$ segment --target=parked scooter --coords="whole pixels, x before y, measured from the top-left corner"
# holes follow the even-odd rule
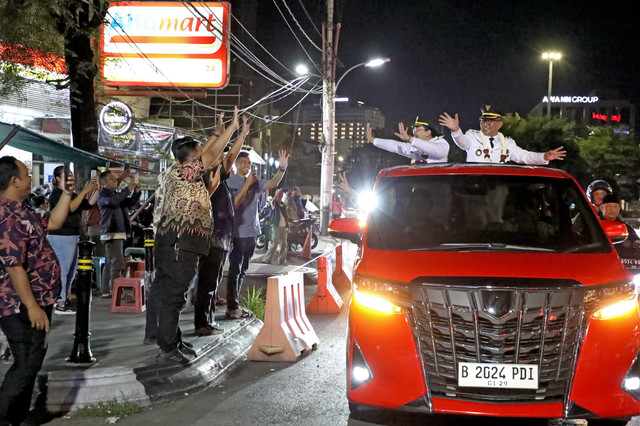
[[[311,228],[311,249],[315,248],[318,244],[318,239],[319,229],[317,225],[317,220],[315,216],[310,216],[296,221],[295,221],[289,229],[288,238],[288,242],[290,247],[290,251],[298,250],[298,247],[302,248],[304,244]]]

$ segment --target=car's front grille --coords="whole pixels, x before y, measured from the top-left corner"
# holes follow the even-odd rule
[[[418,346],[422,357],[427,387],[432,397],[443,397],[485,402],[563,402],[571,377],[581,338],[585,325],[584,288],[580,286],[566,286],[552,287],[553,283],[547,282],[545,287],[533,286],[529,288],[504,286],[496,287],[456,286],[426,283],[411,286],[413,305],[413,318]],[[459,387],[457,377],[457,362],[514,363],[539,365],[539,389],[511,389]]]

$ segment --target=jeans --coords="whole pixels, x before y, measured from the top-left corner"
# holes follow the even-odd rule
[[[243,279],[246,274],[250,260],[254,253],[255,247],[255,237],[249,237],[245,238],[234,238],[233,243],[233,248],[229,256],[229,268],[227,286],[227,310],[231,311],[239,308],[239,293],[242,286]]]
[[[223,266],[227,256],[227,250],[212,246],[209,251],[208,255],[201,257],[199,264],[199,271],[196,288],[194,311],[194,326],[196,329],[214,323],[214,316],[211,312],[212,298],[216,294],[218,287],[223,277]]]
[[[31,326],[26,307],[22,305],[19,313],[4,317],[0,317],[0,326],[7,337],[14,361],[12,365],[6,373],[0,389],[0,426],[8,423],[17,425],[24,421],[29,412],[35,382],[47,351],[48,341],[48,333],[43,330],[37,330]],[[51,322],[53,306],[42,307]]]
[[[198,266],[199,254],[181,250],[179,252],[177,261],[173,245],[156,245],[154,249],[155,277],[151,287],[151,299],[155,299],[153,302],[158,310],[157,344],[165,353],[176,349],[181,341],[181,332],[179,328],[179,320],[180,314],[185,305],[186,300],[185,296],[191,281],[196,273]],[[153,325],[149,320],[154,321],[148,314],[147,319],[147,337],[151,337],[150,332]]]
[[[113,289],[113,283],[115,279],[121,277],[125,265],[124,262],[124,256],[123,252],[124,240],[109,240],[104,242],[106,251],[105,264],[102,277],[101,290],[103,294],[111,293]]]
[[[47,238],[53,249],[59,262],[61,270],[61,292],[58,300],[67,301],[67,295],[76,275],[77,268],[79,235],[54,235],[48,234]]]

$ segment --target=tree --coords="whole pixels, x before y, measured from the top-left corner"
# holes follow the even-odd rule
[[[532,151],[543,152],[563,146],[567,153],[565,160],[561,161],[553,161],[549,166],[566,170],[579,180],[589,173],[587,164],[581,155],[578,143],[577,129],[575,124],[564,119],[540,117],[522,118],[517,115],[504,117],[504,125],[501,132],[506,135],[513,138],[520,147]]]
[[[98,152],[97,133],[97,115],[95,97],[95,79],[99,73],[92,42],[105,18],[110,2],[103,0],[27,0],[20,2],[9,0],[0,0],[0,39],[8,43],[20,45],[46,52],[61,54],[65,58],[68,80],[63,82],[55,82],[58,88],[69,88],[70,92],[71,127],[74,146],[85,151]],[[0,78],[0,86],[5,90],[20,90],[22,83],[16,83],[16,67],[7,66]]]

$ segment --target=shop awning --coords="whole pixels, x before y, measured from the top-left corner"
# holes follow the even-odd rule
[[[112,166],[116,167],[125,165],[123,161],[92,153],[87,152],[60,142],[18,125],[0,122],[0,150],[6,145],[63,162],[82,164],[92,167],[103,167],[108,163]]]

